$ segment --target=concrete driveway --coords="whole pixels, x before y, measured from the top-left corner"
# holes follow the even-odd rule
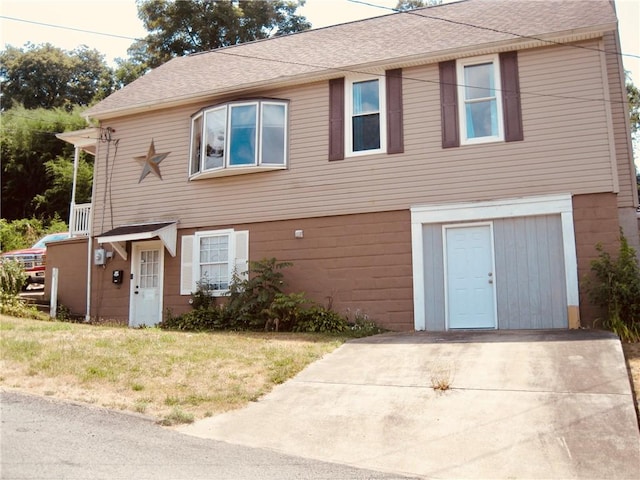
[[[179,428],[182,433],[249,446],[272,449],[279,452],[370,469],[429,478],[638,478],[640,467],[640,438],[632,394],[619,341],[610,333],[595,331],[513,331],[505,332],[470,332],[389,334],[348,342],[250,406]],[[434,390],[436,384],[449,390]]]

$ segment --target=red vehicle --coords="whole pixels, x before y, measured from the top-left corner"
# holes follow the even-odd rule
[[[58,233],[49,234],[43,237],[30,248],[17,250],[6,252],[2,254],[2,259],[10,259],[18,261],[24,268],[27,275],[26,286],[33,283],[38,284],[44,284],[46,259],[46,245],[51,242],[67,239],[70,236],[68,232]]]

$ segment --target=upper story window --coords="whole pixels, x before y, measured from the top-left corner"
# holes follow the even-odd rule
[[[211,107],[197,113],[192,119],[190,174],[191,178],[201,178],[230,175],[285,168],[287,163],[287,140],[288,103],[283,101],[267,100],[254,100],[256,101],[237,102]]]
[[[440,62],[439,67],[442,135],[442,148],[449,148],[498,141],[511,142],[524,140],[524,135],[519,80],[518,55],[516,50],[493,55]]]
[[[459,96],[461,100],[459,104],[462,136],[462,143],[467,144],[491,141],[501,141],[504,137],[502,117],[502,105],[501,96],[497,93],[500,89],[500,70],[497,56],[491,56],[462,61],[458,61],[458,77],[463,81],[458,84]]]
[[[385,86],[384,77],[352,80],[347,81],[346,102],[346,117],[350,120],[346,126],[347,144],[347,151],[349,155],[367,154],[385,152],[386,132]]]
[[[329,161],[343,160],[347,156],[352,156],[381,153],[394,154],[404,153],[402,69],[397,69],[386,70],[384,75],[356,78],[347,80],[343,77],[331,79],[329,83],[329,146],[328,157]]]

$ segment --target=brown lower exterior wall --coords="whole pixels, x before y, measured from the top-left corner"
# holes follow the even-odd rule
[[[308,298],[325,305],[331,302],[333,308],[342,313],[359,310],[380,325],[393,330],[413,330],[413,317],[410,212],[401,211],[236,225],[211,225],[198,230],[216,230],[230,227],[249,231],[249,256],[252,261],[273,257],[294,265],[284,270],[287,291],[304,292]],[[130,260],[124,261],[116,254],[106,267],[92,267],[92,318],[126,324],[128,316]],[[194,229],[178,230],[178,249],[176,257],[171,257],[165,250],[164,309],[170,309],[174,315],[189,311],[189,296],[179,295],[181,235],[194,234]],[[124,282],[120,285],[111,284],[111,272],[118,269],[124,270]],[[303,230],[304,238],[294,239],[294,230]],[[127,249],[130,257],[131,245],[128,241]]]
[[[53,268],[58,268],[58,289],[57,296],[58,306],[67,307],[72,315],[84,317],[86,313],[87,271],[87,238],[76,238],[69,240],[48,244],[47,249],[44,296],[46,300],[51,300],[51,281]]]
[[[589,302],[588,287],[589,278],[593,278],[591,270],[591,261],[599,257],[596,248],[596,244],[600,243],[606,251],[615,255],[619,246],[619,230],[617,196],[612,193],[603,193],[601,194],[579,195],[573,197],[573,214],[578,265],[578,277],[580,297],[580,322],[583,327],[590,327],[603,328],[599,320],[605,313],[602,309]]]
[[[305,292],[308,298],[325,305],[331,303],[334,309],[342,313],[359,310],[383,327],[393,330],[405,331],[414,329],[410,213],[408,209],[399,211],[234,225],[209,225],[198,230],[214,230],[228,228],[249,231],[249,256],[252,261],[273,257],[281,261],[293,262],[293,266],[285,270],[286,291]],[[580,322],[583,327],[598,327],[597,319],[602,317],[603,312],[589,302],[585,280],[591,275],[590,262],[598,256],[595,245],[600,242],[610,253],[615,253],[618,243],[619,226],[616,194],[605,194],[574,195],[573,205],[580,297]],[[128,320],[130,287],[129,281],[131,245],[128,241],[129,260],[125,261],[115,254],[105,267],[92,266],[92,318],[126,324]],[[179,314],[190,311],[189,296],[179,294],[180,274],[181,235],[192,235],[196,229],[182,229],[178,231],[177,256],[171,257],[165,250],[164,309]],[[119,285],[111,284],[112,270],[124,270],[124,282]],[[303,230],[303,238],[294,238],[295,230]]]
[[[335,310],[342,313],[358,310],[365,313],[378,324],[389,329],[403,331],[414,329],[410,213],[406,210],[381,213],[343,216],[267,223],[248,227],[250,231],[250,258],[255,259],[274,256],[279,259],[292,262],[293,266],[286,271],[289,288],[294,291],[304,291],[308,297],[325,305],[330,301]],[[303,230],[303,239],[294,239],[294,230]]]
[[[108,244],[101,247],[112,252],[112,257],[107,260],[106,265],[102,266],[92,265],[91,270],[92,275],[91,282],[91,316],[94,321],[101,322],[128,324],[129,310],[131,262],[131,242],[127,242],[127,260],[123,260]],[[112,284],[112,274],[113,270],[123,270],[123,282],[119,284]],[[99,248],[98,244],[94,241],[93,249]],[[165,251],[165,256],[169,256]]]

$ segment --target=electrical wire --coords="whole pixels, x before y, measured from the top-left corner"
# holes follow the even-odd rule
[[[557,45],[635,58],[640,58],[640,55],[629,54],[569,43],[546,40],[537,37],[522,35],[516,33],[449,19],[423,14],[426,9],[402,11],[393,8],[375,4],[361,0],[347,0],[349,2],[387,10],[460,25],[468,27],[481,29],[514,36],[519,38],[530,39]],[[298,62],[287,60],[261,57],[254,55],[245,55],[231,52],[239,45],[191,54],[196,55],[211,53],[284,64],[333,70],[347,73],[372,75],[371,73],[353,69],[321,65],[304,62]],[[518,94],[540,97],[593,102],[593,101],[616,104],[626,104],[627,100],[609,100],[602,98],[594,98],[533,92],[519,90]],[[76,30],[103,35],[134,40],[145,40],[100,32],[96,32],[49,24],[8,17],[0,15],[3,18],[37,24],[64,29]],[[443,83],[439,81],[406,77],[402,78],[406,80],[439,85]],[[493,88],[497,92],[503,92],[501,88]],[[469,86],[456,83],[455,86]]]
[[[533,36],[519,34],[513,32],[469,23],[421,13],[433,7],[428,7],[424,9],[414,10],[400,10],[396,8],[383,6],[360,0],[347,0],[348,2],[405,14],[412,15],[462,26],[484,30],[492,32],[510,35],[519,38],[538,41],[554,45],[568,46],[605,53],[618,55],[633,58],[640,59],[640,55],[624,53],[620,52],[601,49],[594,47],[588,47],[550,40],[548,40]]]
[[[108,33],[82,29],[78,28],[58,25],[48,23],[40,22],[29,20],[19,18],[0,15],[1,20],[2,19],[21,22],[53,28],[75,31],[85,33],[105,36],[115,38],[147,42],[143,39],[115,34]]]

